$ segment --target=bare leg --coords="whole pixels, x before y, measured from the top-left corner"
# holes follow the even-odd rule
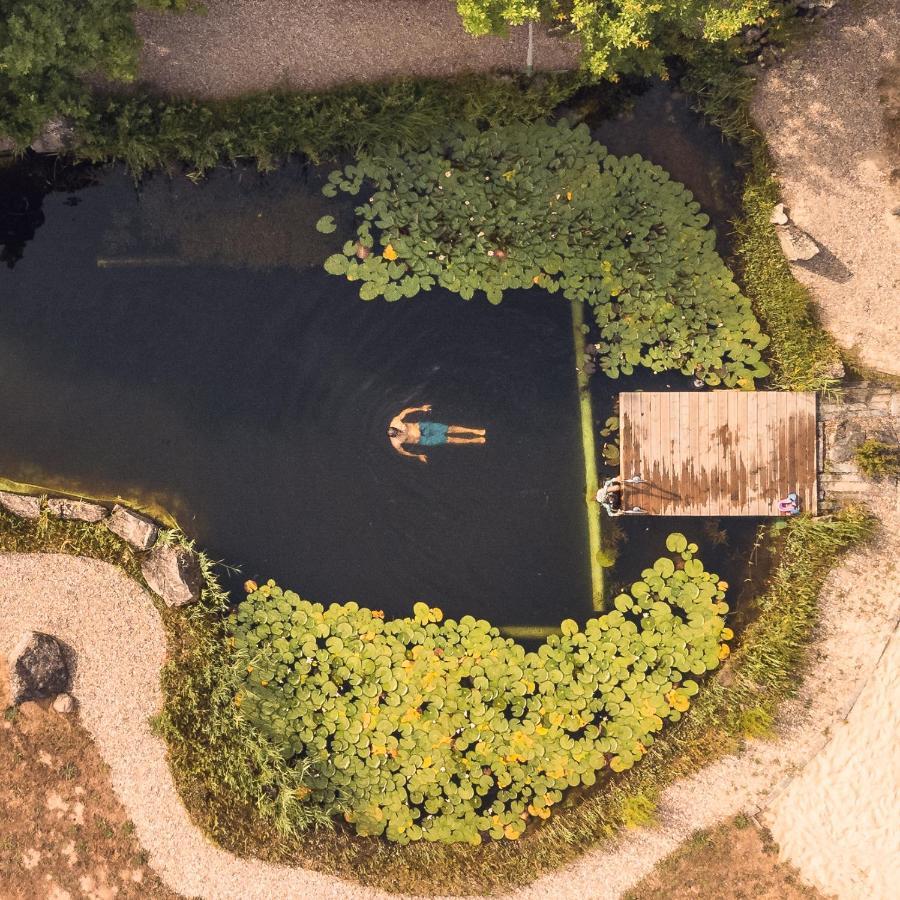
[[[449,426],[448,431],[448,435],[465,436],[485,436],[486,432],[485,429],[477,429],[453,425],[455,426]]]
[[[450,444],[485,444],[487,439],[483,436],[448,436],[447,443]]]

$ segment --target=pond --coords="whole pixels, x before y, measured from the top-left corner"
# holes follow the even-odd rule
[[[218,170],[201,184],[157,174],[137,187],[124,171],[73,168],[32,159],[0,170],[0,232],[8,264],[0,272],[0,475],[20,481],[67,486],[95,495],[128,495],[160,501],[211,555],[240,570],[229,581],[274,578],[314,602],[356,601],[400,617],[421,599],[454,617],[474,613],[499,625],[542,626],[592,614],[576,377],[568,303],[535,290],[510,294],[499,308],[436,291],[411,301],[363,303],[354,286],[321,270],[334,239],[317,233],[313,223],[326,211],[349,223],[350,208],[320,197],[321,173],[292,163],[267,177],[248,169]],[[619,561],[611,582],[634,578],[662,550],[665,534],[680,528],[701,544],[701,556],[731,580],[741,576],[756,524],[629,520],[621,524]],[[488,430],[485,447],[437,447],[426,465],[398,456],[387,441],[386,426],[398,409],[430,402],[436,419]],[[602,423],[620,389],[684,387],[682,378],[641,376],[626,380],[593,379],[596,418]],[[664,120],[648,100],[647,105],[646,121]]]

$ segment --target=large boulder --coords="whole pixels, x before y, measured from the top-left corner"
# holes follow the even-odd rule
[[[47,506],[50,514],[62,519],[83,521],[90,523],[96,523],[107,517],[108,513],[107,509],[101,505],[84,501],[61,498],[52,498],[47,501]]]
[[[74,130],[70,122],[62,118],[54,118],[46,122],[40,134],[30,145],[33,151],[40,154],[63,154],[69,151],[74,143]]]
[[[171,607],[179,607],[195,602],[199,599],[202,586],[202,575],[199,563],[195,554],[188,550],[168,544],[161,544],[154,548],[141,563],[141,571],[149,587]]]
[[[792,224],[776,226],[777,234],[785,257],[790,261],[806,261],[811,259],[819,253],[819,248],[813,238],[800,228]]]
[[[119,505],[115,505],[106,523],[109,529],[136,549],[143,551],[149,549],[155,541],[158,533],[158,527],[154,520]]]
[[[40,514],[40,500],[38,497],[19,494],[11,492],[0,491],[0,505],[9,512],[22,518],[35,520],[39,518]]]
[[[13,704],[49,698],[68,691],[70,678],[68,668],[61,644],[52,636],[39,632],[28,632],[24,633],[9,655],[10,685],[11,700]]]

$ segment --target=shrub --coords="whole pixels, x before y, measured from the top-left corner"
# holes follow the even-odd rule
[[[356,237],[325,262],[327,271],[361,283],[360,298],[396,300],[439,285],[469,299],[481,289],[492,303],[501,302],[505,289],[539,287],[592,305],[600,331],[601,368],[606,375],[630,374],[638,364],[657,372],[672,369],[701,376],[708,385],[748,386],[769,372],[760,355],[767,343],[751,310],[716,251],[714,234],[690,193],[660,168],[635,156],[616,158],[591,139],[587,127],[558,123],[515,124],[482,132],[472,129],[455,131],[426,150],[361,156],[357,162],[331,174],[323,191],[331,197],[339,190],[356,195],[365,187],[366,201],[356,209],[360,222]],[[317,225],[322,232],[334,230],[333,218],[326,216]]]
[[[136,72],[139,43],[130,17],[136,0],[84,0],[74,3],[63,0],[0,0],[0,134],[30,140],[46,119],[80,103],[85,91],[80,79],[86,75],[98,73],[115,80],[132,81]]]
[[[615,597],[615,611],[587,622],[583,631],[570,619],[534,653],[503,637],[488,622],[468,616],[442,622],[441,611],[416,603],[414,617],[384,622],[382,615],[352,603],[324,608],[270,583],[252,592],[232,617],[233,641],[242,662],[243,682],[234,703],[290,761],[311,766],[312,799],[329,807],[339,802],[358,832],[404,843],[417,840],[480,843],[483,837],[518,838],[531,821],[548,818],[568,787],[594,784],[600,770],[625,771],[641,759],[665,721],[678,721],[700,688],[694,678],[715,668],[728,651],[723,584],[694,557],[697,547],[677,533],[666,542],[672,555],[658,559],[628,591]]]
[[[457,0],[457,8],[466,29],[476,35],[503,32],[507,26],[543,19],[555,25],[560,30],[572,33],[581,40],[586,67],[594,74],[615,80],[619,74],[666,75],[666,56],[684,49],[685,44],[690,44],[696,54],[721,43],[739,32],[742,26],[772,10],[772,0],[622,0]]]
[[[854,450],[854,459],[862,472],[869,477],[876,479],[900,477],[900,446],[873,439],[868,439]]]

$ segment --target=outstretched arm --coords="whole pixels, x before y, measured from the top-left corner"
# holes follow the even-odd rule
[[[395,444],[395,448],[401,455],[420,460],[424,463],[427,463],[427,458],[425,454],[416,454],[408,451],[401,446],[396,446]]]
[[[423,454],[418,454],[410,452],[404,448],[400,439],[396,438],[391,440],[392,446],[400,455],[420,460],[423,462],[427,462],[427,457]]]
[[[406,408],[398,414],[397,418],[401,420],[411,413],[420,412],[428,412],[432,408],[430,404],[419,406]]]

